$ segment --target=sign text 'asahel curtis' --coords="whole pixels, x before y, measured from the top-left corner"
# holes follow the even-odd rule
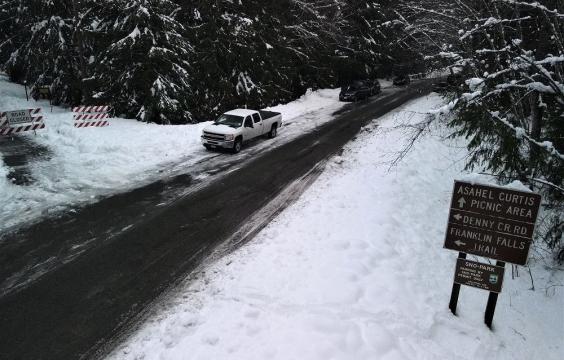
[[[506,189],[506,188],[478,185],[456,181],[454,188],[444,248],[491,258],[502,261],[523,265],[526,263],[530,244],[533,236],[534,226],[540,205],[541,197],[537,194]]]

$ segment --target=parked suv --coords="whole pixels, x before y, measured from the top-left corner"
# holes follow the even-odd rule
[[[410,83],[410,79],[408,75],[401,74],[403,75],[401,75],[396,76],[393,80],[393,85],[398,86],[405,86],[409,84]]]
[[[449,83],[445,81],[441,81],[433,83],[432,87],[432,91],[438,93],[442,93],[448,91],[450,87]]]
[[[381,88],[380,83],[376,80],[358,80],[353,82],[349,85],[341,87],[341,91],[339,97],[339,101],[356,101],[370,97],[381,92]]]

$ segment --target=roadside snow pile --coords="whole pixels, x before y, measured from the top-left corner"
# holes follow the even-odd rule
[[[291,120],[298,120],[299,117],[305,114],[316,111],[320,109],[330,107],[336,110],[344,104],[338,101],[339,89],[323,89],[315,91],[308,89],[306,93],[300,98],[292,102],[290,107],[288,104],[283,105],[279,105],[272,107],[266,109],[270,111],[282,112],[283,114],[284,121]]]
[[[45,159],[38,160],[30,164],[31,175],[36,181],[28,186],[19,186],[6,179],[9,169],[2,161],[3,155],[0,147],[0,231],[37,217],[47,212],[63,210],[66,206],[92,201],[100,196],[126,191],[163,177],[162,172],[171,167],[188,169],[192,164],[214,155],[206,152],[200,143],[201,129],[210,123],[176,126],[166,126],[142,123],[134,120],[117,118],[110,120],[110,127],[74,129],[72,113],[67,109],[54,107],[52,113],[47,101],[26,101],[24,87],[8,82],[5,76],[0,76],[0,111],[5,111],[41,107],[45,118],[46,128],[37,132],[36,136],[30,133],[21,136],[50,148],[50,152]],[[330,121],[331,113],[343,105],[338,100],[338,90],[321,90],[310,92],[294,102],[273,108],[283,113],[284,119],[299,122],[303,114],[314,113],[323,121]]]
[[[401,359],[546,359],[563,359],[564,296],[561,288],[549,286],[564,283],[562,272],[551,273],[544,264],[531,264],[537,291],[530,291],[529,275],[512,279],[508,268],[503,291],[499,298],[493,333],[482,323],[487,292],[463,286],[459,303],[459,318],[450,314],[448,304],[457,253],[442,249],[453,180],[462,176],[465,145],[444,140],[445,129],[435,127],[398,166],[389,173],[387,163],[402,146],[404,131],[395,129],[396,123],[422,120],[420,113],[441,105],[440,98],[433,96],[418,100],[366,127],[355,142],[349,145],[342,156],[335,158],[312,186],[249,244],[212,265],[165,304],[124,344],[114,351],[109,359],[227,359],[231,360],[298,359],[396,360]]]

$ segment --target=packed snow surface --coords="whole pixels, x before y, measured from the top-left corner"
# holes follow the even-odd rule
[[[347,146],[343,154],[330,161],[324,172],[305,193],[244,247],[206,267],[196,278],[189,281],[155,311],[143,325],[108,358],[125,360],[144,359],[315,360],[342,359],[355,360],[446,359],[494,359],[498,360],[563,359],[564,307],[562,271],[553,271],[545,264],[529,260],[536,288],[533,292],[527,269],[520,267],[518,277],[512,278],[511,265],[506,270],[504,287],[499,299],[492,332],[483,324],[483,315],[488,293],[474,288],[462,287],[456,318],[447,310],[457,253],[442,248],[453,181],[458,178],[481,182],[479,176],[463,174],[465,144],[445,140],[446,129],[435,125],[398,166],[389,170],[389,162],[403,146],[406,136],[404,129],[395,127],[400,123],[412,123],[424,119],[421,113],[443,105],[437,96],[415,101],[367,126],[356,140]]]
[[[43,158],[32,161],[29,165],[30,172],[35,181],[27,186],[16,185],[6,176],[11,172],[3,161],[3,151],[0,147],[0,232],[10,227],[19,225],[39,216],[66,210],[71,206],[96,201],[99,197],[126,191],[165,177],[189,171],[195,163],[212,158],[218,154],[206,152],[200,142],[201,130],[212,121],[197,124],[170,126],[143,123],[135,120],[119,118],[110,119],[111,126],[106,127],[74,128],[72,111],[54,106],[52,111],[47,101],[26,101],[24,87],[7,81],[6,77],[0,75],[0,111],[6,111],[41,107],[46,125],[45,129],[22,135],[25,139],[46,146],[51,152]],[[285,125],[276,141],[264,141],[255,146],[264,148],[281,144],[332,119],[332,113],[345,105],[337,100],[339,89],[325,89],[307,93],[296,101],[271,108],[282,113]]]

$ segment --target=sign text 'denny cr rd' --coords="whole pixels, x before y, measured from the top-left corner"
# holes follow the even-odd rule
[[[511,220],[473,213],[453,209],[450,213],[449,218],[449,222],[455,224],[468,227],[487,230],[509,235],[526,238],[527,239],[532,240],[534,228],[534,224],[519,222]]]

